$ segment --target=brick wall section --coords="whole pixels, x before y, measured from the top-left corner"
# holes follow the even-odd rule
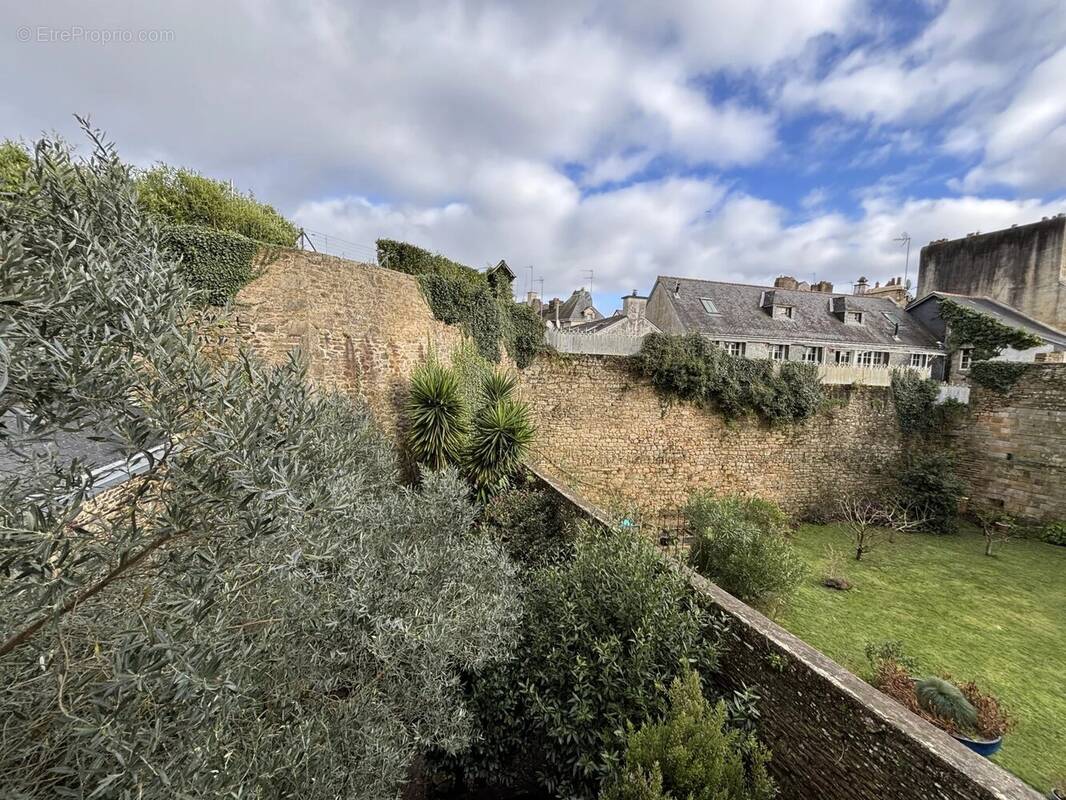
[[[979,501],[1000,504],[1010,514],[1036,521],[1066,520],[1066,363],[1031,366],[1006,396],[976,385],[972,386],[970,404],[971,414],[954,438],[959,471],[969,482],[971,496]]]
[[[695,489],[708,488],[720,492],[752,493],[777,502],[790,512],[801,513],[843,487],[872,485],[885,480],[884,469],[899,457],[901,444],[890,390],[883,387],[831,387],[840,404],[804,423],[773,428],[757,421],[726,422],[718,413],[689,404],[667,402],[643,379],[632,374],[626,359],[606,356],[561,356],[541,355],[521,374],[522,397],[530,402],[538,431],[534,454],[540,468],[578,489],[597,505],[651,512],[672,511],[683,505]]]
[[[446,361],[462,338],[460,330],[434,320],[415,276],[306,251],[285,250],[263,267],[263,273],[240,291],[235,301],[239,332],[263,357],[276,362],[297,346],[309,356],[311,378],[319,384],[335,388],[365,401],[386,430],[395,434],[402,397],[411,372],[432,350]]]
[[[726,692],[752,686],[760,695],[759,737],[773,750],[771,770],[781,789],[782,800],[1039,800],[1039,795],[1012,775],[970,751],[943,732],[913,714],[819,652],[702,577],[671,560],[670,564],[729,619],[729,644],[719,663],[717,688]],[[538,477],[564,501],[574,505],[581,513],[607,526],[612,522],[602,511],[565,485],[543,473]]]

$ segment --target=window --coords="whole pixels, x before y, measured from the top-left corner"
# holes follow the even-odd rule
[[[967,371],[970,369],[972,358],[972,348],[963,348],[960,352],[959,371]]]
[[[891,312],[882,312],[883,315],[887,320],[895,325],[901,324],[901,320],[899,316],[895,313]]]
[[[776,319],[788,319],[790,320],[794,318],[794,306],[773,305],[772,310],[772,317]]]
[[[845,313],[845,318],[844,320],[846,324],[854,324],[859,325],[863,324],[863,317],[862,312],[857,312],[849,311]]]
[[[769,359],[777,361],[787,361],[789,358],[789,346],[784,344],[771,344],[769,347]]]
[[[743,357],[746,351],[745,342],[737,342],[727,341],[723,343],[723,347],[728,354],[735,357]]]
[[[857,354],[857,364],[860,366],[888,366],[888,353],[881,351],[862,351]]]
[[[822,347],[818,346],[809,346],[804,349],[803,358],[804,362],[819,364],[823,363],[823,358],[824,352]]]
[[[927,354],[912,353],[910,357],[910,366],[917,368],[926,368],[929,364],[930,356]]]
[[[852,351],[837,350],[835,353],[835,364],[847,365],[852,363]]]
[[[794,308],[791,306],[786,306],[782,308],[783,316],[788,319],[793,319],[794,315]]]
[[[707,298],[700,298],[701,303],[706,313],[711,314],[715,314],[719,313],[715,305],[711,299]]]

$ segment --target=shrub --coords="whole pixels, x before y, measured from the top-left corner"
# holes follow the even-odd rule
[[[736,496],[719,498],[710,493],[696,493],[683,510],[688,526],[694,537],[688,556],[689,564],[706,577],[741,600],[764,606],[776,599],[785,598],[797,588],[805,572],[802,559],[798,556],[788,539],[785,517],[777,506],[764,500]]]
[[[883,640],[878,642],[869,642],[865,645],[864,652],[873,674],[878,674],[886,662],[891,662],[911,671],[917,669],[917,661],[913,657],[906,653],[903,643],[897,640]]]
[[[962,731],[974,729],[977,721],[977,714],[976,710],[959,688],[944,679],[935,677],[927,677],[918,680],[915,684],[915,692],[919,706],[931,715],[951,722],[953,726]]]
[[[572,557],[579,521],[570,506],[560,503],[550,494],[542,490],[525,488],[504,491],[492,498],[486,506],[481,524],[492,540],[501,544],[513,562],[529,571],[549,564],[560,563]]]
[[[670,690],[670,708],[663,722],[647,723],[638,730],[629,729],[625,765],[618,780],[603,793],[604,800],[633,800],[679,798],[690,800],[770,800],[777,794],[766,768],[771,754],[749,734],[727,729],[725,705],[721,702],[713,706],[703,697],[698,673],[690,671],[682,678],[675,678]]]
[[[178,225],[165,228],[161,240],[161,247],[180,262],[182,274],[194,289],[201,293],[203,300],[212,305],[226,305],[254,276],[253,264],[260,247],[258,243],[236,233],[194,225]]]
[[[501,300],[506,310],[505,319],[507,329],[505,339],[508,353],[518,367],[522,369],[529,365],[535,356],[544,346],[545,330],[544,321],[532,308],[524,304],[515,303],[508,297]]]
[[[936,380],[922,378],[912,369],[893,369],[891,378],[895,407],[900,429],[905,433],[923,433],[933,430],[937,420],[934,410],[939,391],[939,384]]]
[[[727,417],[734,418],[754,413],[771,423],[796,422],[812,417],[824,401],[824,392],[813,364],[734,358],[698,334],[685,335],[650,334],[643,339],[641,351],[633,362],[637,369],[661,391],[685,400],[716,408]]]
[[[490,402],[475,414],[469,443],[464,458],[464,470],[479,500],[484,501],[510,485],[510,480],[526,457],[535,432],[526,404],[510,399],[495,402]]]
[[[478,672],[469,683],[469,706],[480,723],[483,738],[458,760],[470,779],[499,784],[513,783],[532,770],[541,786],[561,797],[594,797],[602,781],[617,772],[624,754],[626,722],[637,724],[660,718],[667,708],[666,688],[692,660],[703,666],[712,664],[716,645],[710,636],[715,620],[702,608],[682,577],[670,570],[655,549],[633,532],[619,530],[607,532],[587,531],[578,537],[573,560],[532,572],[520,639],[513,661]]]
[[[501,333],[500,311],[496,298],[482,276],[474,272],[473,277],[457,277],[439,274],[423,274],[419,278],[424,294],[435,318],[448,324],[457,325],[474,340],[481,355],[489,361],[498,362],[500,357],[499,344]]]
[[[920,529],[931,533],[956,533],[959,502],[966,488],[965,483],[953,472],[953,463],[948,455],[940,453],[913,454],[902,466],[899,479],[902,492],[912,509],[926,521]]]
[[[415,462],[436,471],[460,463],[468,443],[469,427],[468,422],[469,410],[464,404],[460,384],[453,371],[434,362],[430,362],[416,369],[412,376],[405,412],[406,439],[408,450]]]
[[[1066,521],[1058,521],[1045,524],[1038,529],[1037,535],[1040,540],[1046,543],[1061,546],[1066,546]]]
[[[0,287],[5,298],[4,347],[5,384],[0,409],[20,408],[33,422],[29,431],[0,426],[0,443],[11,471],[0,484],[0,528],[0,560],[6,565],[0,597],[3,747],[0,751],[0,797],[395,797],[421,747],[461,748],[474,733],[463,708],[459,675],[508,655],[518,612],[513,568],[495,545],[471,528],[475,512],[454,472],[431,476],[417,492],[398,483],[395,455],[363,406],[308,385],[304,368],[293,359],[271,368],[246,351],[221,364],[204,356],[189,289],[173,262],[160,256],[155,232],[138,207],[128,169],[96,133],[90,158],[76,162],[60,141],[38,144],[38,175],[26,192],[0,207]],[[94,480],[70,453],[36,446],[62,432],[82,430],[128,455],[159,446],[144,475],[122,488],[119,514],[99,513],[84,499]]]
[[[18,142],[7,139],[0,143],[0,194],[13,192],[19,188],[27,178],[33,162],[31,157],[25,146]]]
[[[297,227],[280,215],[272,206],[258,202],[252,196],[239,193],[228,183],[208,178],[189,170],[160,165],[143,172],[137,180],[138,201],[142,209],[165,225],[195,225],[235,233],[259,242],[287,247],[294,246],[298,235]]]
[[[969,377],[974,383],[996,392],[1003,394],[1008,393],[1015,384],[1030,368],[1031,364],[1014,362],[974,361],[971,366]]]

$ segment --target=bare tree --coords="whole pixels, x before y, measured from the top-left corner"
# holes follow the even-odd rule
[[[843,494],[838,501],[840,516],[847,528],[855,549],[855,559],[859,560],[877,546],[882,537],[894,541],[895,533],[913,530],[920,527],[928,520],[913,507],[892,496],[879,496],[864,494]]]
[[[988,557],[993,555],[993,547],[998,542],[1005,542],[1014,536],[1017,530],[1017,522],[1013,517],[1000,510],[987,507],[978,507],[973,509],[973,514],[978,524],[981,528],[985,539],[985,553]]]

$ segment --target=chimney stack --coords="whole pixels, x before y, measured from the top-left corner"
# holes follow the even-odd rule
[[[815,292],[832,293],[833,291],[833,283],[823,280],[812,285],[811,290]]]
[[[623,314],[631,320],[635,320],[644,316],[648,298],[639,296],[635,288],[631,294],[623,297]]]
[[[868,281],[866,277],[862,276],[858,280],[855,285],[853,293],[855,295],[862,295],[866,294],[868,287]]]
[[[774,281],[774,287],[789,290],[796,290],[798,287],[798,282],[794,277],[783,275],[778,277]]]

